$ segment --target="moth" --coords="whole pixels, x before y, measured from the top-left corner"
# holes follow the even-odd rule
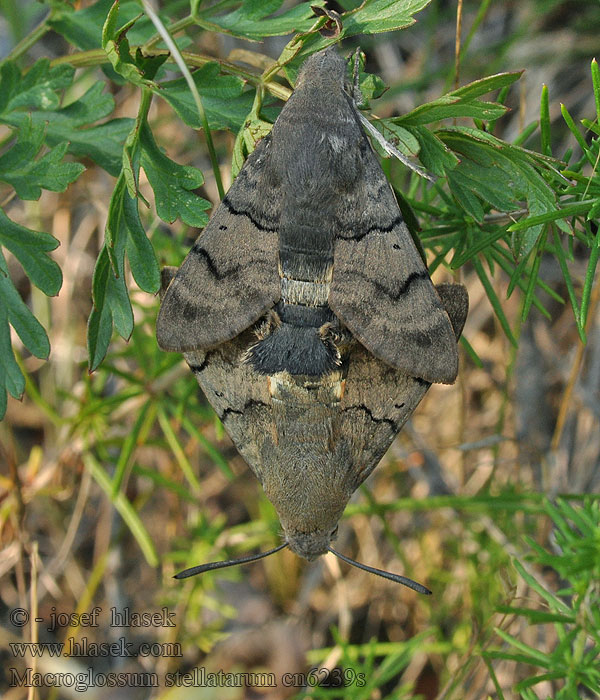
[[[163,271],[163,296],[157,322],[157,342],[162,349],[182,353],[235,445],[255,473],[279,515],[287,547],[310,561],[331,549],[338,522],[352,494],[375,467],[432,382],[453,383],[458,371],[457,341],[467,316],[468,298],[462,285],[433,285],[404,221],[392,190],[364,132],[346,80],[346,63],[331,47],[308,58],[299,73],[296,87],[270,132],[258,144],[178,271],[169,267]]]

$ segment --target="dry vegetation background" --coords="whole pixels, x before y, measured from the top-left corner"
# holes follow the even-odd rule
[[[551,322],[534,310],[522,326],[518,293],[502,303],[520,342],[517,352],[505,338],[476,275],[466,265],[462,274],[472,305],[464,334],[483,362],[480,368],[463,355],[460,379],[454,387],[433,386],[364,489],[357,491],[340,525],[338,549],[368,564],[404,573],[434,589],[430,599],[345,566],[330,555],[308,565],[287,549],[261,563],[179,583],[170,577],[183,567],[274,545],[278,540],[278,520],[255,478],[234,449],[182,361],[157,351],[153,333],[158,299],[137,290],[130,280],[137,326],[129,344],[115,338],[108,360],[91,376],[87,373],[85,337],[93,267],[102,239],[113,179],[90,162],[87,171],[63,194],[44,192],[40,201],[8,204],[11,217],[33,229],[50,231],[61,243],[53,255],[65,274],[60,295],[49,300],[30,286],[17,262],[10,260],[10,274],[49,332],[52,350],[48,363],[21,354],[29,382],[23,402],[11,400],[0,428],[0,641],[5,675],[10,666],[23,667],[7,644],[19,640],[63,641],[70,637],[98,642],[127,641],[180,642],[183,657],[110,658],[38,658],[40,672],[93,668],[99,671],[187,672],[195,668],[299,673],[315,666],[333,669],[349,664],[377,683],[366,695],[353,685],[331,697],[457,698],[467,700],[497,696],[482,650],[502,647],[496,626],[548,655],[560,644],[555,627],[496,612],[502,603],[544,609],[544,601],[514,570],[511,557],[523,559],[529,550],[525,535],[552,550],[552,528],[539,509],[538,494],[598,493],[600,484],[600,313],[595,290],[585,350],[580,344],[570,307],[550,302]],[[576,146],[560,119],[559,102],[565,103],[575,118],[595,115],[588,65],[598,47],[600,9],[595,2],[490,2],[486,17],[473,38],[461,68],[461,84],[495,72],[527,68],[508,98],[513,111],[498,123],[496,135],[509,141],[538,116],[541,84],[549,85],[555,155]],[[419,15],[419,23],[406,31],[362,41],[370,69],[393,87],[375,107],[380,116],[406,110],[447,90],[454,57],[455,3],[438,2]],[[214,203],[218,198],[201,136],[176,121],[167,105],[155,100],[150,115],[157,139],[174,161],[199,166],[207,180],[201,194]],[[284,698],[303,690],[302,688],[89,688],[85,698]],[[39,617],[103,608],[99,627],[46,630],[46,623],[20,629],[10,624],[8,612],[18,606],[31,611],[34,597]],[[178,263],[198,232],[176,225],[170,230],[149,214],[146,223],[162,263]],[[112,606],[140,613],[164,608],[175,613],[176,627],[110,628],[107,615]],[[506,698],[519,697],[513,686],[532,670],[516,661],[492,662]],[[206,33],[194,50],[224,58],[239,43]],[[561,294],[565,293],[558,264],[550,257],[542,261],[542,277]],[[135,116],[138,96],[113,86],[120,116]],[[125,469],[122,493],[116,498],[101,478],[118,467]],[[530,571],[551,591],[562,586],[554,571],[531,564]],[[216,135],[226,184],[233,134]],[[51,57],[66,50],[60,40],[50,35],[33,50]],[[466,2],[462,38],[468,34],[480,5]],[[581,283],[588,252],[578,249],[572,276]],[[534,687],[538,698],[552,697],[558,687],[548,680]],[[76,691],[40,689],[38,697],[80,697]],[[274,41],[253,48],[275,57],[283,44]],[[26,690],[6,687],[4,699],[26,698]],[[504,301],[507,279],[499,273],[493,283]],[[449,272],[438,269],[436,281],[449,279]],[[128,516],[136,512],[144,532]]]

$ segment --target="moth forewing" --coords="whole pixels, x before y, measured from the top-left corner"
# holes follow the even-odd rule
[[[453,383],[458,370],[458,357],[455,339],[450,322],[432,283],[426,268],[407,228],[391,187],[365,134],[361,131],[362,143],[358,151],[361,176],[350,193],[336,201],[334,262],[329,304],[336,315],[361,343],[377,357],[412,376],[432,382]],[[358,109],[350,101],[347,110]]]
[[[268,136],[260,142],[187,256],[164,296],[157,320],[157,340],[161,349],[182,352],[191,350],[213,348],[235,337],[264,315],[278,300],[281,294],[277,263],[279,206],[281,198],[278,188],[274,188],[264,174],[269,141]],[[257,199],[255,195],[259,190],[265,197]]]

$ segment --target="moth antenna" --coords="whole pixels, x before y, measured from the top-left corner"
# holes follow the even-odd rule
[[[265,552],[263,552],[235,559],[208,563],[189,568],[175,575],[173,578],[178,579],[184,579],[190,577],[209,571],[252,562],[259,560],[279,551],[289,544],[285,542]]]
[[[385,138],[369,121],[362,113],[358,112],[358,115],[362,124],[368,132],[386,152],[396,158],[410,169],[431,182],[435,182],[435,178],[429,174],[422,168],[412,163],[408,157],[403,154],[390,143]]]
[[[354,98],[357,103],[362,103],[363,99],[362,93],[360,87],[359,77],[360,69],[360,60],[361,50],[358,46],[354,54],[353,75],[353,84]]]
[[[329,546],[328,551],[332,553],[338,558],[351,565],[363,570],[403,585],[419,593],[426,595],[432,595],[432,591],[421,584],[414,581],[406,577],[379,569],[356,561],[336,551]]]

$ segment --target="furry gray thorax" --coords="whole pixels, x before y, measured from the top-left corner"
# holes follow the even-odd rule
[[[281,286],[281,299],[269,324],[261,329],[259,342],[249,350],[248,359],[259,373],[269,375],[283,371],[296,375],[321,375],[334,370],[341,360],[335,337],[335,328],[339,327],[327,302],[332,278],[334,241],[336,229],[336,201],[350,192],[362,174],[354,153],[365,142],[360,126],[354,117],[339,119],[347,107],[344,89],[346,65],[332,50],[309,59],[302,70],[297,86],[284,111],[273,128],[269,145],[272,181],[283,187],[278,243],[278,268]],[[304,75],[314,73],[317,68],[319,79],[306,81]],[[295,116],[305,114],[310,107],[311,121]]]

